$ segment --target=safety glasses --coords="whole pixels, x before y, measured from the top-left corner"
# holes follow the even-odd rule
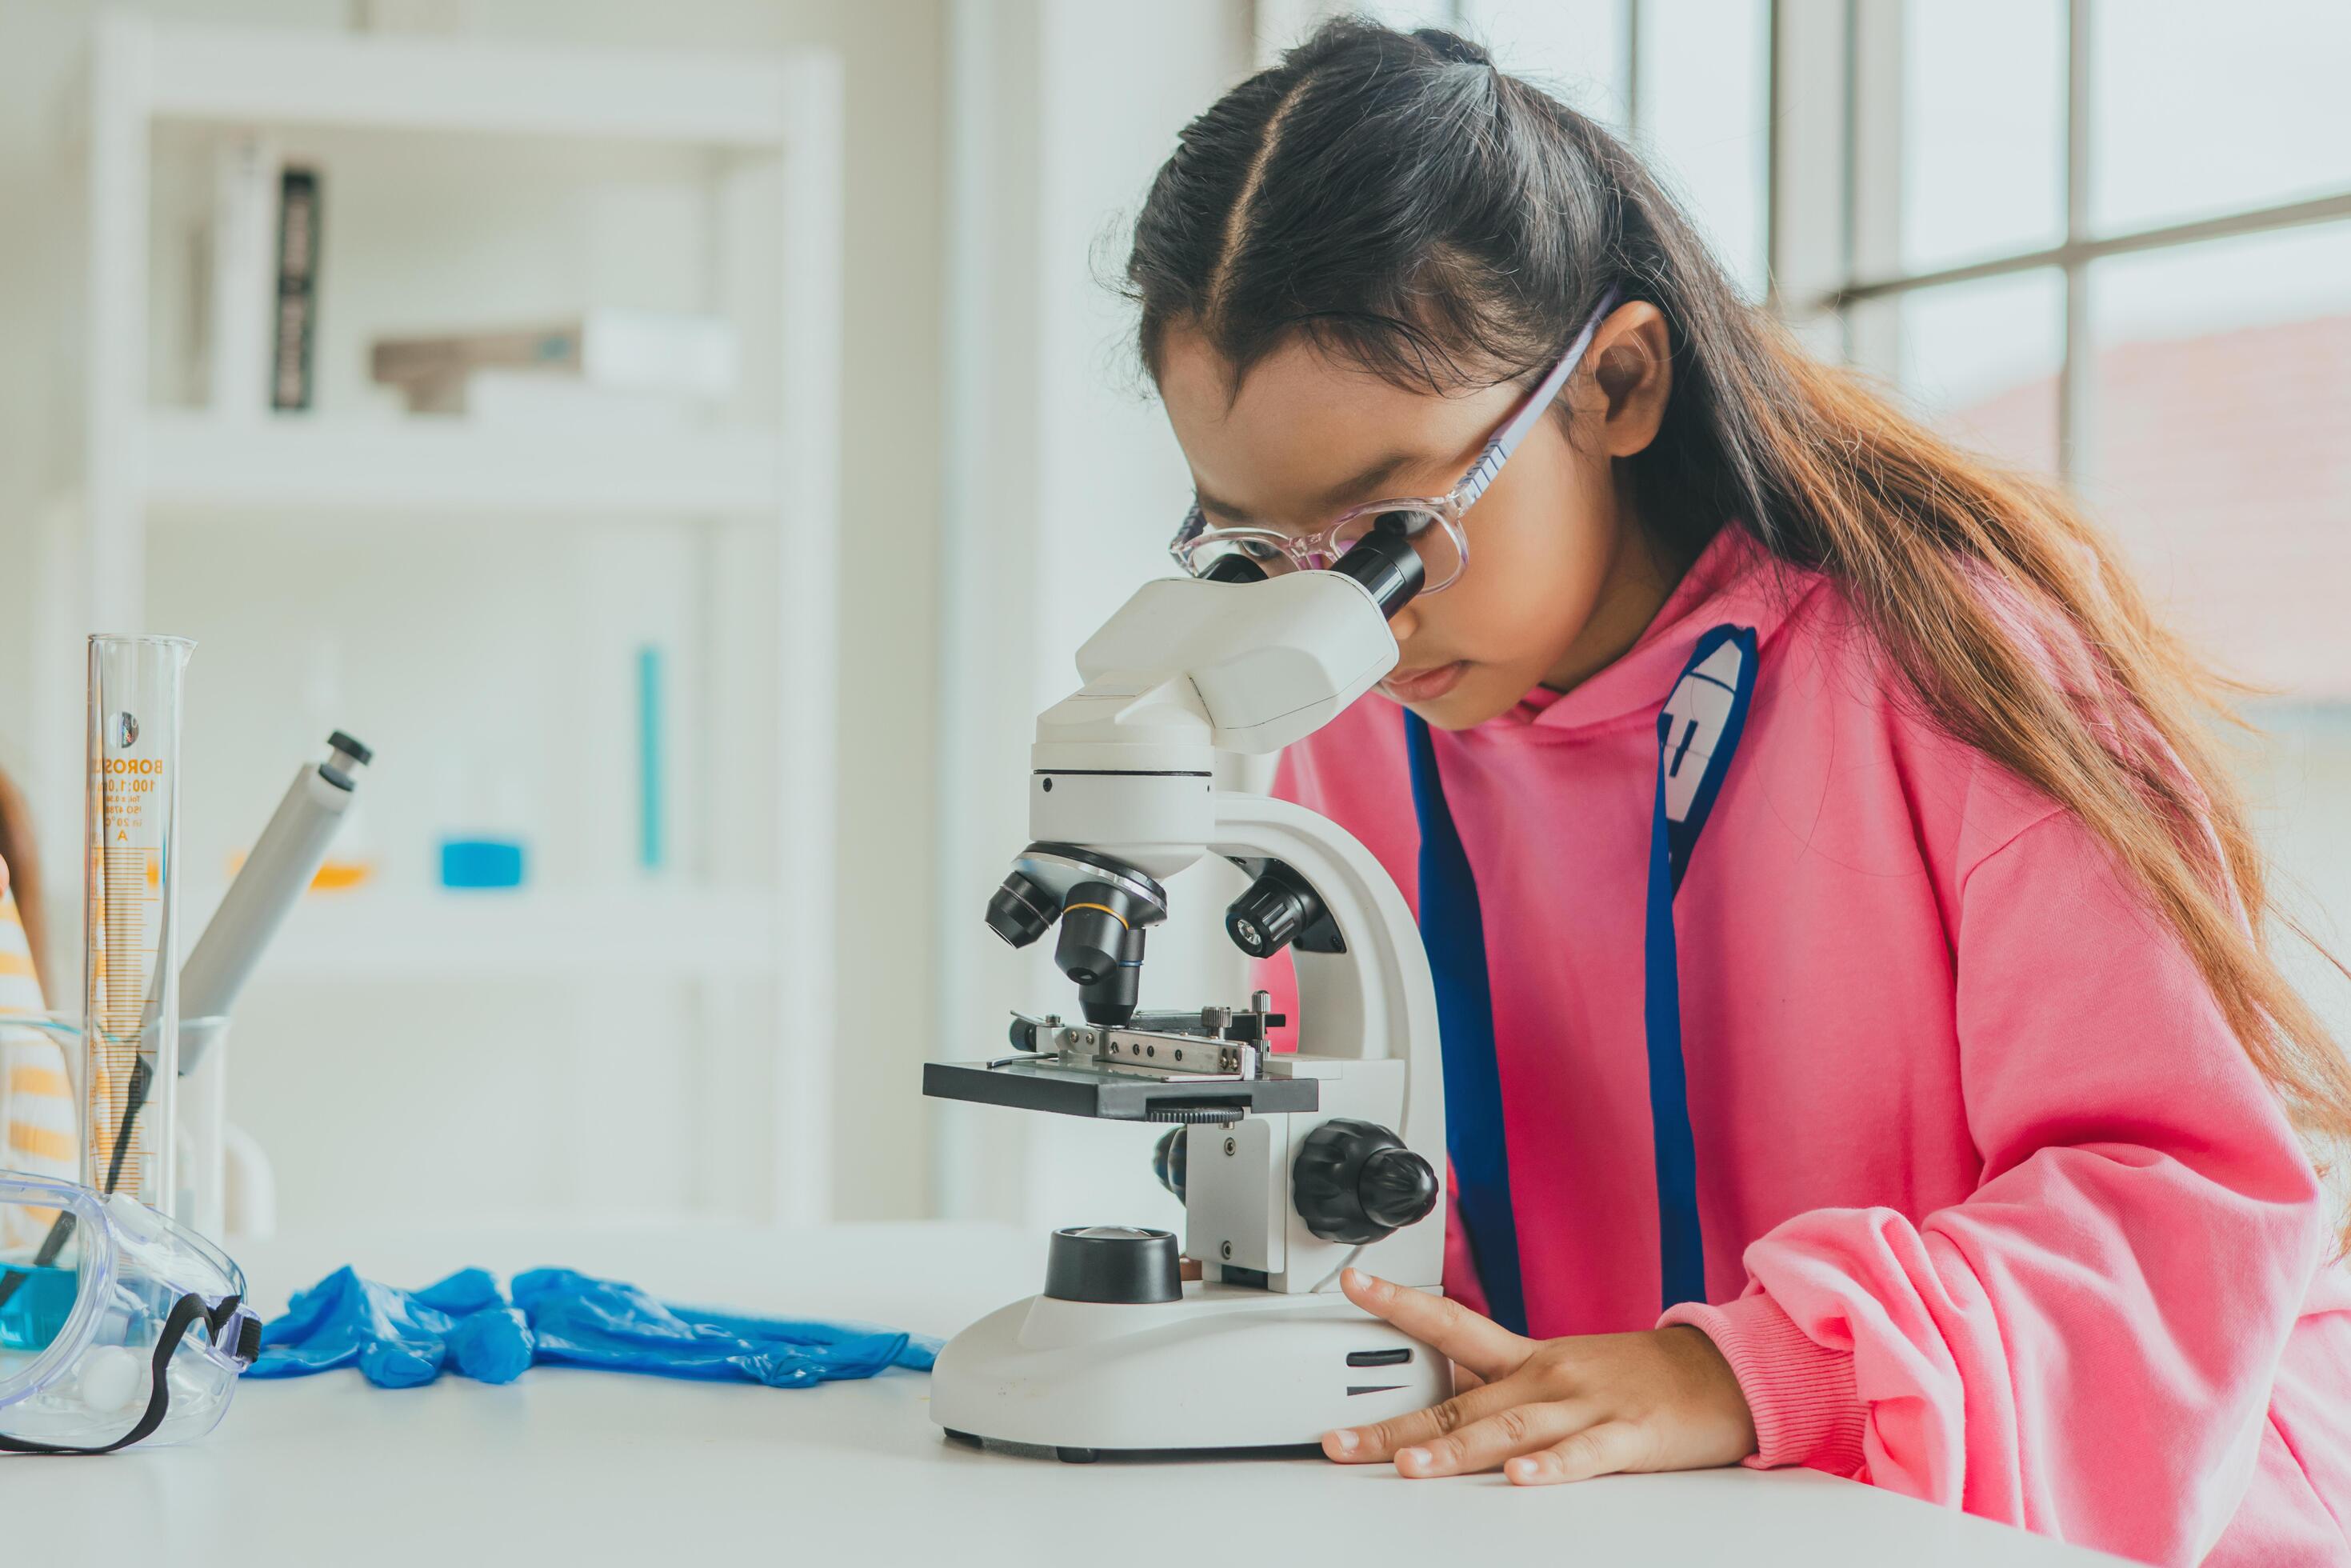
[[[1468,470],[1445,497],[1381,500],[1351,508],[1321,528],[1306,535],[1256,526],[1211,527],[1196,501],[1169,545],[1171,556],[1189,574],[1206,579],[1237,558],[1264,575],[1327,569],[1385,519],[1396,519],[1422,559],[1425,579],[1421,597],[1448,588],[1465,570],[1468,553],[1462,517],[1488,489],[1506,462],[1547,412],[1585,353],[1599,325],[1619,305],[1621,290],[1612,287],[1556,363],[1493,434]]]
[[[237,1266],[201,1237],[126,1196],[104,1197],[89,1187],[18,1173],[0,1172],[0,1212],[13,1234],[43,1236],[42,1244],[0,1250],[0,1454],[103,1454],[151,1437],[163,1443],[190,1440],[209,1431],[225,1412],[239,1374],[258,1354],[259,1321],[244,1304],[246,1284]]]

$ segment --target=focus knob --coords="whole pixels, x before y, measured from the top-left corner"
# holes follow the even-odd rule
[[[1376,1241],[1428,1216],[1440,1195],[1437,1176],[1427,1161],[1406,1147],[1392,1131],[1360,1120],[1332,1119],[1308,1134],[1293,1167],[1293,1202],[1299,1215],[1314,1235],[1326,1240],[1354,1245]]]
[[[1251,957],[1265,958],[1280,952],[1306,923],[1310,911],[1303,892],[1270,873],[1258,879],[1228,905],[1226,915],[1227,931],[1236,946]]]
[[[1181,1202],[1186,1201],[1187,1141],[1188,1126],[1176,1126],[1163,1136],[1155,1146],[1152,1162],[1154,1174],[1164,1187]]]

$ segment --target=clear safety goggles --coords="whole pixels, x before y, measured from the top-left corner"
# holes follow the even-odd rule
[[[1587,350],[1598,327],[1621,302],[1621,290],[1612,288],[1554,365],[1489,440],[1469,469],[1445,497],[1379,500],[1349,509],[1320,529],[1302,534],[1260,526],[1211,526],[1196,500],[1169,544],[1170,554],[1189,575],[1204,578],[1223,575],[1218,569],[1237,559],[1257,569],[1239,577],[1331,569],[1346,551],[1384,523],[1401,528],[1421,558],[1424,578],[1419,598],[1440,591],[1459,579],[1468,558],[1463,516],[1487,490],[1508,459],[1550,408]]]
[[[259,1351],[260,1320],[245,1306],[246,1282],[239,1268],[205,1239],[134,1199],[45,1177],[0,1171],[0,1209],[23,1221],[13,1233],[42,1237],[37,1243],[0,1250],[0,1453],[104,1453],[143,1440],[183,1443],[208,1433],[225,1412],[239,1375]]]

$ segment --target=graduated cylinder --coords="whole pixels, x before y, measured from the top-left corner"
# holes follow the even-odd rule
[[[123,1192],[168,1213],[177,1198],[172,1168],[179,1029],[178,929],[176,880],[183,674],[193,643],[174,636],[98,634],[89,642],[84,930],[82,1176],[86,1184],[106,1193]]]

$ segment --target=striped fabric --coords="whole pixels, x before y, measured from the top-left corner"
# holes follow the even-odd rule
[[[7,1025],[9,1016],[42,1013],[43,997],[13,893],[0,893],[0,1167],[74,1180],[78,1177],[77,1111],[62,1044],[44,1031]],[[0,1247],[21,1247],[37,1240],[49,1218],[47,1212],[0,1207]]]

